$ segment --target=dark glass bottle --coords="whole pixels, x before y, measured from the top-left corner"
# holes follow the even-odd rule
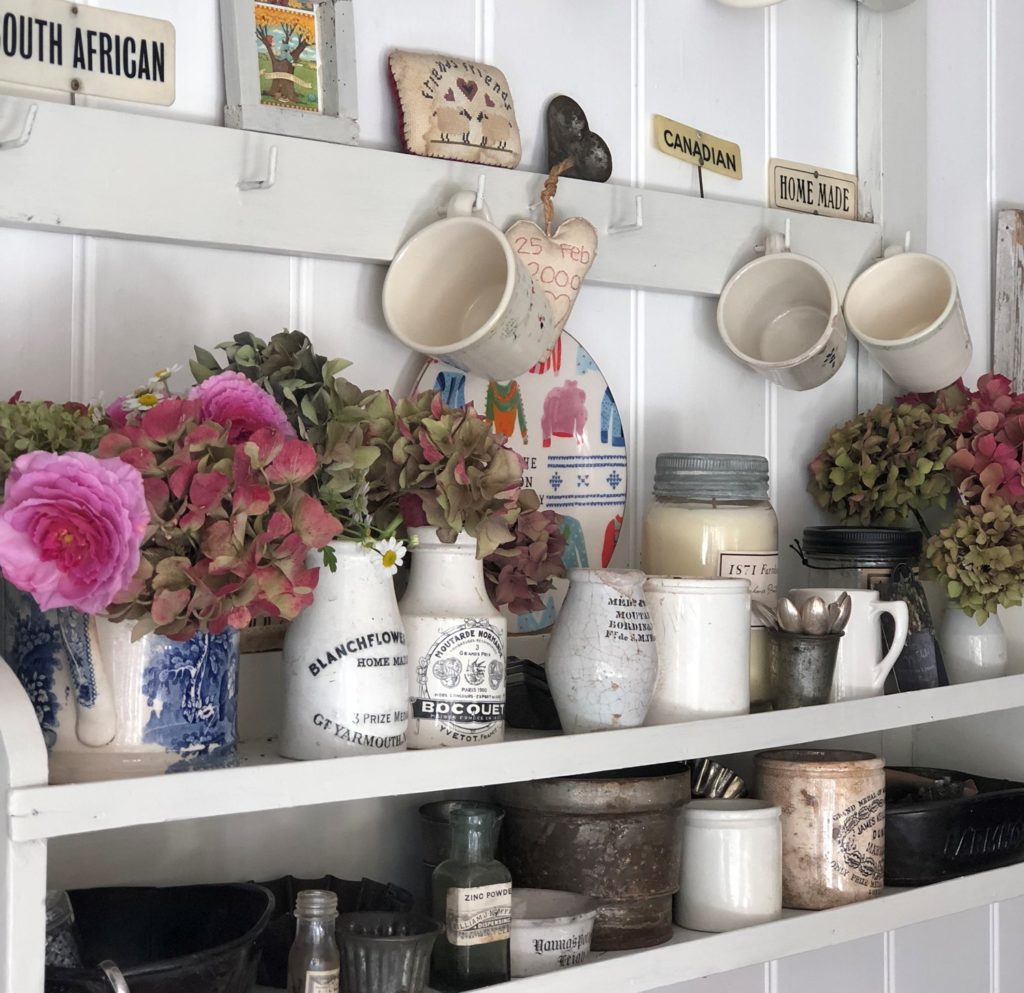
[[[450,817],[451,857],[436,867],[432,881],[434,918],[445,923],[445,931],[439,936],[433,951],[431,985],[446,993],[456,993],[510,980],[509,945],[511,914],[511,874],[505,866],[494,859],[495,811],[482,807],[453,808]]]
[[[297,896],[295,915],[297,922],[296,937],[289,953],[287,993],[339,993],[340,956],[335,934],[338,898],[334,892],[319,890],[303,890]]]

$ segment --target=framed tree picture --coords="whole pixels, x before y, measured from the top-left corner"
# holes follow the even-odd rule
[[[243,129],[350,144],[358,142],[357,103],[352,0],[220,0],[226,91],[225,125]]]

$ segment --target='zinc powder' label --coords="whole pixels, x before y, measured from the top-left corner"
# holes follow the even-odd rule
[[[340,969],[324,971],[307,971],[306,976],[305,993],[339,993],[340,987]]]
[[[511,911],[511,882],[465,888],[449,888],[447,892],[446,921],[446,936],[450,944],[458,946],[472,946],[510,939]]]

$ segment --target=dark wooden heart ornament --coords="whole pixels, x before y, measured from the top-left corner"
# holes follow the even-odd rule
[[[550,169],[569,157],[575,161],[573,167],[562,174],[568,177],[583,179],[595,182],[605,182],[610,178],[612,170],[612,158],[607,143],[597,134],[590,130],[586,115],[580,105],[569,96],[559,95],[551,100],[547,109],[548,164]]]

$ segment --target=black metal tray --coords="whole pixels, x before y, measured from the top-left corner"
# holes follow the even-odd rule
[[[900,800],[887,788],[885,856],[885,881],[888,886],[918,886],[1024,861],[1024,783],[976,776],[953,770],[912,767],[889,767],[897,771],[914,773],[938,780],[946,778],[956,783],[972,780],[977,786],[978,794],[950,799]]]

